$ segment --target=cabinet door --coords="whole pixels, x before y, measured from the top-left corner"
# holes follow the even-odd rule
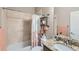
[[[0,51],[3,50],[7,49],[6,48],[6,41],[5,38],[6,40],[5,36],[5,32],[4,28],[0,28]]]
[[[75,11],[77,12],[72,12],[70,18],[70,36],[74,39],[78,39],[79,41],[79,26],[78,28],[79,22],[79,11]]]

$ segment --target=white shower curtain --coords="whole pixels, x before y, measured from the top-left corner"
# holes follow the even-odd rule
[[[35,14],[32,16],[32,40],[31,38],[32,43],[32,47],[38,46],[38,34],[40,30],[40,16]]]

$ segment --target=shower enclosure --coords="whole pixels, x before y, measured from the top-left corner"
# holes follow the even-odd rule
[[[31,45],[31,22],[32,18],[31,20],[31,14],[29,14],[17,11],[6,9],[4,9],[6,8],[2,9],[2,15],[3,23],[6,24],[2,26],[6,29],[6,46],[7,50],[17,51],[25,49],[27,46]]]

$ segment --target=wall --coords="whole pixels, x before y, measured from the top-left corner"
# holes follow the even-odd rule
[[[1,7],[0,10],[0,51],[6,50],[6,31],[4,23],[5,23],[3,19],[2,21],[3,17],[2,19],[3,15],[3,11]]]
[[[69,35],[69,26],[70,14],[72,11],[78,11],[79,9],[78,7],[57,7],[53,10],[55,10],[55,13],[58,25],[58,33],[62,31],[64,35]]]

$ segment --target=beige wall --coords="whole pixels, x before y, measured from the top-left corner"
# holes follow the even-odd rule
[[[3,11],[1,7],[0,9],[0,28],[1,26],[0,31],[0,50],[6,50],[6,34],[5,23],[4,25],[5,21],[1,19],[3,19]]]
[[[56,7],[55,9],[55,13],[58,25],[59,32],[60,30],[61,32],[60,28],[64,28],[65,29],[61,29],[65,32],[62,34],[68,35],[69,33],[69,26],[70,14],[72,11],[78,11],[79,9],[78,7]]]

